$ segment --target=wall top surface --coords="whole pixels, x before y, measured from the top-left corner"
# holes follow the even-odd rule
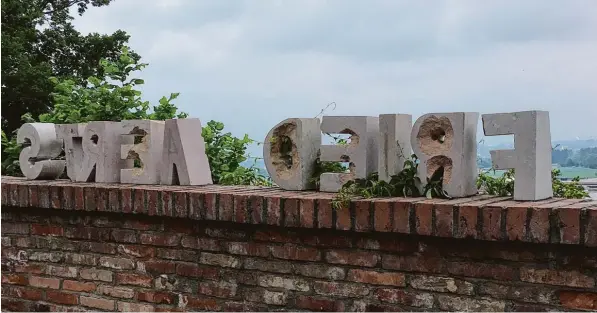
[[[136,214],[274,226],[326,229],[360,232],[388,232],[449,238],[465,238],[494,241],[515,241],[538,243],[570,244],[597,247],[597,201],[553,198],[540,201],[528,202],[514,201],[510,198],[481,195],[466,198],[452,199],[400,198],[377,198],[352,201],[349,207],[336,209],[331,204],[334,193],[286,191],[278,188],[249,186],[224,186],[220,185],[190,186],[140,185],[95,183],[73,183],[67,180],[35,181],[3,176],[1,187],[1,202],[3,206],[41,208],[80,211],[92,211]]]

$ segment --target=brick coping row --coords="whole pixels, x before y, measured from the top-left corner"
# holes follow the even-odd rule
[[[361,232],[388,232],[449,238],[467,238],[494,241],[517,241],[535,243],[567,244],[597,247],[597,201],[555,198],[531,202],[514,201],[509,197],[500,197],[484,195],[455,199],[397,198],[380,198],[353,200],[348,208],[335,209],[331,204],[334,193],[287,191],[273,187],[212,185],[200,186],[132,185],[127,184],[75,183],[68,180],[39,181],[28,181],[22,178],[3,176],[1,186],[1,202],[3,206],[141,214],[179,218],[277,226],[328,229]]]

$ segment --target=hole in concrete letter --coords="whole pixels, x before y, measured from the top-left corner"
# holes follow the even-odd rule
[[[445,156],[436,156],[426,161],[427,167],[427,177],[431,178],[435,175],[438,175],[439,170],[443,171],[443,176],[442,184],[444,185],[450,182],[452,173],[452,160]]]
[[[95,134],[93,135],[92,135],[90,139],[93,143],[93,144],[97,145],[98,143],[99,137]]]
[[[171,184],[174,185],[180,185],[180,181],[176,164],[174,163],[171,165],[173,166],[172,173],[172,180]]]
[[[270,152],[271,162],[275,167],[279,177],[283,177],[286,175],[292,175],[291,169],[299,164],[298,150],[297,149],[296,144],[291,138],[296,137],[296,125],[293,123],[288,123],[282,125],[275,129],[271,138]]]
[[[418,132],[417,137],[421,151],[428,155],[435,155],[445,153],[451,149],[453,142],[454,132],[450,120],[446,117],[437,117],[433,115],[426,118],[421,125]]]

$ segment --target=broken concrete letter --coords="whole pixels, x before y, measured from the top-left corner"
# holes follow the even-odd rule
[[[383,114],[379,116],[379,137],[378,170],[379,180],[389,181],[393,175],[396,175],[402,171],[405,162],[411,155],[410,132],[412,128],[412,116],[408,114]]]
[[[67,175],[72,181],[76,180],[77,173],[79,173],[83,162],[82,136],[84,132],[86,125],[85,123],[76,123],[74,124],[56,124],[55,127],[58,139],[64,143],[64,150],[65,154]]]
[[[365,178],[371,173],[377,171],[378,163],[378,142],[379,123],[377,117],[359,116],[325,116],[322,118],[321,129],[323,133],[332,134],[351,134],[350,141],[348,144],[333,145],[321,145],[320,161],[326,161],[349,162],[349,173],[323,173],[320,177],[320,191],[337,192],[347,181],[357,178]]]
[[[130,143],[123,143],[121,147],[121,158],[135,161],[131,168],[122,168],[120,180],[122,183],[141,184],[159,184],[160,180],[159,176],[161,167],[162,154],[165,122],[161,121],[143,120],[125,120],[121,121],[123,137],[133,141]]]
[[[56,179],[63,173],[65,166],[65,160],[52,160],[52,158],[58,157],[62,150],[62,142],[57,138],[54,123],[26,123],[21,126],[17,133],[17,143],[24,146],[20,153],[19,160],[20,169],[25,177],[30,180],[39,179]]]
[[[476,194],[477,190],[476,186],[477,168],[476,160],[477,154],[476,132],[479,114],[472,112],[458,112],[456,113],[444,113],[426,114],[417,119],[411,133],[411,140],[413,149],[420,161],[418,168],[418,175],[423,185],[436,174],[443,172],[442,187],[449,197],[464,197]]]
[[[552,166],[551,161],[551,145],[549,111],[526,111],[511,113],[487,114],[482,115],[484,134],[490,136],[514,134],[514,150],[496,150],[490,151],[494,169],[515,169],[514,191],[513,200],[540,200],[549,198],[553,196],[551,173]]]
[[[278,124],[270,130],[265,139],[263,151],[264,161],[267,170],[271,178],[277,185],[286,190],[303,190],[310,189],[311,185],[310,181],[315,168],[315,164],[321,144],[321,137],[320,122],[318,118],[289,118]]]
[[[81,168],[76,177],[76,181],[85,182],[103,182],[107,183],[120,182],[120,170],[125,163],[120,158],[120,148],[121,142],[120,138],[121,128],[120,122],[96,121],[88,123],[84,130],[82,138],[83,156],[83,160]]]
[[[164,143],[162,153],[162,169],[160,172],[160,180],[162,184],[173,185],[201,185],[212,184],[211,173],[208,160],[205,151],[205,143],[202,136],[202,128],[200,120],[196,118],[187,118],[185,119],[174,119],[166,120],[165,124]]]

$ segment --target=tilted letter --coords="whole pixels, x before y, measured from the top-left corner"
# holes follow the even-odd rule
[[[64,142],[64,148],[66,163],[67,176],[73,181],[75,181],[78,173],[80,172],[83,161],[83,157],[82,138],[86,125],[85,123],[76,123],[74,124],[56,124],[55,127],[58,139]]]
[[[389,181],[393,175],[396,175],[402,171],[405,162],[411,155],[410,133],[412,128],[412,116],[408,114],[381,114],[379,117],[379,139],[378,170],[379,180]]]
[[[477,171],[476,157],[477,153],[476,133],[479,113],[470,112],[459,112],[455,113],[444,113],[426,114],[417,119],[411,132],[411,141],[414,152],[420,160],[418,175],[424,185],[428,178],[432,178],[436,171],[443,167],[443,177],[442,186],[444,191],[451,197],[466,197],[477,193],[476,183]]]
[[[267,170],[271,178],[277,185],[286,190],[304,190],[309,189],[312,185],[310,181],[315,168],[315,164],[321,143],[321,137],[320,122],[318,118],[289,118],[278,124],[270,130],[265,139],[263,151],[264,161]]]
[[[345,145],[321,145],[321,161],[326,161],[349,162],[349,167],[350,173],[323,173],[320,177],[320,191],[336,192],[348,181],[357,178],[365,178],[371,173],[376,172],[378,165],[378,148],[377,144],[379,128],[378,117],[356,116],[345,117],[337,116],[324,116],[322,119],[321,128],[322,132],[326,133],[351,134],[351,140],[349,144]]]
[[[165,127],[164,142],[162,160],[162,169],[160,175],[161,183],[169,185],[173,184],[184,185],[201,185],[212,184],[211,173],[208,160],[205,151],[205,143],[202,135],[202,128],[200,120],[195,118],[188,118],[184,119],[174,119],[166,120]]]
[[[525,111],[523,112],[491,114],[482,115],[484,134],[490,136],[514,134],[514,150],[496,150],[490,151],[494,169],[515,169],[514,191],[513,200],[542,200],[553,196],[551,173],[552,166],[551,161],[551,145],[549,111]]]
[[[160,179],[159,177],[161,166],[164,132],[164,127],[165,123],[163,121],[141,120],[123,120],[121,123],[123,136],[132,139],[133,143],[122,144],[121,151],[121,158],[136,161],[140,167],[125,168],[121,169],[121,174],[120,181],[123,183],[140,184],[160,184]]]
[[[63,173],[65,166],[65,160],[50,160],[59,156],[62,150],[62,142],[56,137],[55,125],[52,123],[26,123],[20,127],[17,133],[17,143],[24,145],[20,153],[19,160],[20,169],[25,177],[30,180],[39,179],[56,179]]]
[[[88,123],[82,136],[83,158],[82,166],[76,180],[82,182],[103,182],[107,183],[120,182],[120,169],[124,166],[125,162],[120,159],[121,137],[120,139],[121,129],[120,122],[96,121]]]

